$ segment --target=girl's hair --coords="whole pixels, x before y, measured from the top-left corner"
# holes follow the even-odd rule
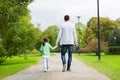
[[[43,45],[44,47],[46,41],[47,42],[48,42],[48,38],[46,37],[42,40],[44,40]]]

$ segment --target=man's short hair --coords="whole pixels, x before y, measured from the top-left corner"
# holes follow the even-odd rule
[[[64,18],[65,21],[68,21],[69,19],[69,15],[65,15]]]

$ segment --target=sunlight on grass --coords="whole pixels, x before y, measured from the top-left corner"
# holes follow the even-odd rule
[[[1,64],[0,65],[0,80],[1,80],[5,77],[16,73],[17,72],[27,68],[32,65],[38,63],[38,62],[41,58],[39,54],[29,54],[26,61],[23,57],[15,56],[11,58],[9,58],[4,62]]]
[[[98,57],[96,56],[94,55],[96,54],[80,54],[82,55],[75,54],[74,56],[81,61],[85,63],[89,66],[94,68],[100,72],[104,73],[106,75],[110,78],[112,79],[110,80],[120,80],[120,55],[103,55],[102,53],[101,57],[101,61],[98,61]]]

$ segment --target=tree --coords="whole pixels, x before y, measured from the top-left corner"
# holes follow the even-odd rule
[[[120,54],[120,28],[119,30],[116,26],[116,28],[114,28],[114,30],[109,40],[108,45],[109,45],[108,50],[108,54]]]
[[[113,31],[113,29],[115,26],[115,22],[111,20],[108,18],[101,17],[100,20],[100,28],[101,34],[100,32],[101,40],[107,42],[108,42],[109,39],[112,31]],[[95,17],[93,17],[88,21],[87,26],[89,28],[86,28],[86,33],[85,37],[87,37],[89,38],[85,41],[87,42],[91,41],[93,39],[97,39],[97,32],[98,34],[97,25],[97,18]],[[89,36],[88,37],[88,35],[89,35]]]
[[[118,29],[117,27],[113,29],[115,30],[113,31],[108,43],[109,47],[108,45],[108,50],[107,54],[119,54],[120,56],[120,29]]]
[[[49,39],[49,41],[51,45],[55,45],[56,39],[58,34],[59,28],[55,25],[51,25],[53,26],[49,26],[43,33],[43,37],[47,36]]]
[[[118,29],[120,29],[120,18],[119,18],[115,20],[115,24]]]
[[[0,33],[2,38],[5,34],[6,35],[7,30],[9,30],[9,28],[14,27],[15,23],[16,25],[16,22],[18,22],[21,16],[26,16],[24,15],[28,14],[29,10],[28,12],[27,6],[29,3],[33,1],[34,0],[16,0],[18,1],[14,0],[0,0]]]
[[[36,30],[32,24],[30,23],[30,19],[29,12],[27,8],[27,5],[31,2],[33,1],[31,0],[16,0],[18,1],[14,0],[10,1],[6,0],[0,0],[0,14],[1,12],[0,17],[0,63],[4,61],[9,57],[10,57],[19,53],[24,53],[26,49],[32,49],[30,48],[34,47],[35,43],[37,42],[38,36],[36,32]]]
[[[97,38],[97,37],[95,33],[93,32],[91,28],[87,27],[84,33],[84,40],[87,45],[91,40],[93,40]]]
[[[84,47],[85,45],[84,39],[84,35],[86,27],[83,23],[80,22],[78,27],[78,23],[75,24],[76,28],[77,37],[78,43],[79,45],[80,43],[80,47]]]
[[[120,30],[118,28],[114,28],[114,31],[113,31],[109,40],[109,44],[108,42],[109,46],[120,46]]]

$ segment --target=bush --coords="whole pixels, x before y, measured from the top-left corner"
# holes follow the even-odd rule
[[[111,55],[111,54],[114,55],[120,55],[120,46],[109,46],[108,48],[108,52],[107,50],[106,54]]]
[[[97,53],[98,49],[98,40],[96,39],[97,40],[93,40],[88,43],[85,48],[81,49],[81,52],[88,53]],[[107,50],[108,43],[106,42],[101,42],[101,52],[106,52]]]
[[[26,50],[26,53],[29,54],[40,54],[40,52],[38,50],[34,49],[32,51],[28,50]]]

